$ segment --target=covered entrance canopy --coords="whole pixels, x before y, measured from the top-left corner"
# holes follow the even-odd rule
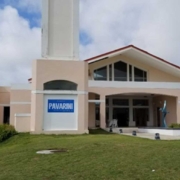
[[[160,110],[163,106],[165,100],[167,103],[167,109],[170,113],[168,114],[166,119],[167,125],[170,125],[177,122],[177,107],[176,109],[177,98],[172,96],[167,96],[159,94],[136,93],[130,93],[126,94],[121,94],[106,96],[106,102],[101,102],[98,95],[97,101],[93,103],[92,100],[89,100],[89,127],[101,126],[104,116],[105,127],[109,127],[110,123],[113,119],[117,119],[117,127],[163,127],[162,120],[162,115]],[[101,107],[101,103],[105,104],[105,112]]]

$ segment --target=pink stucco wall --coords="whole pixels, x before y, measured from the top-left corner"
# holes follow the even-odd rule
[[[88,132],[88,72],[88,66],[87,62],[79,61],[69,61],[47,60],[37,60],[33,62],[32,92],[33,91],[43,91],[43,84],[50,81],[57,80],[67,80],[76,83],[78,86],[77,91],[81,91],[85,94],[78,95],[78,131],[76,132],[61,132],[64,133],[83,133]],[[35,133],[42,133],[43,113],[43,103],[44,105],[43,99],[44,95],[40,94],[32,93],[31,98],[32,98],[31,109],[31,130]]]
[[[91,128],[95,128],[95,103],[88,103],[89,105],[89,110],[88,123],[88,127]],[[95,94],[91,93],[89,93],[89,100],[95,100]]]
[[[30,114],[31,112],[31,90],[13,90],[12,88],[10,96],[11,97],[10,114],[10,124],[12,125],[16,125],[14,124],[15,118],[15,114]]]
[[[15,117],[15,123],[16,121],[15,126],[15,127],[18,132],[30,132],[30,123],[31,117],[30,116],[28,117],[23,116],[25,117]]]

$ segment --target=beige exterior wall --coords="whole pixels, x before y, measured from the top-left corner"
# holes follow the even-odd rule
[[[78,91],[88,90],[88,85],[87,81],[88,77],[88,65],[86,62],[82,61],[69,61],[49,60],[35,60],[33,64],[33,76],[32,89],[35,90],[43,90],[43,84],[46,82],[54,80],[66,80],[74,82],[78,84]]]
[[[48,60],[37,60],[33,62],[33,72],[32,91],[43,91],[43,84],[50,81],[57,80],[66,80],[71,81],[77,84],[78,84],[78,86],[77,90],[86,93],[83,95],[78,95],[78,130],[77,132],[73,131],[59,132],[56,133],[87,133],[88,131],[88,92],[87,94],[88,88],[88,66],[86,62],[80,61],[68,61]],[[42,128],[43,126],[43,117],[44,111],[43,113],[44,96],[45,95],[41,94],[32,93],[31,114],[31,131],[35,131],[32,133],[52,133],[50,132],[43,132]],[[43,108],[38,108],[38,107],[42,107]]]
[[[96,121],[95,116],[95,103],[89,103],[89,110],[88,123],[88,127],[91,128],[95,128],[95,119]],[[91,93],[89,93],[89,100],[95,100],[95,94]]]
[[[3,124],[3,119],[4,117],[3,118],[4,108],[6,106],[10,106],[10,87],[0,87],[0,124]]]
[[[10,124],[12,125],[16,125],[14,124],[15,118],[15,114],[30,114],[31,112],[31,90],[11,90],[11,97],[10,114]]]
[[[15,117],[15,129],[19,132],[30,132],[30,122],[31,118],[29,115],[28,117],[24,116],[25,117]]]
[[[31,105],[29,104],[30,105],[23,104],[25,105],[21,104],[23,105],[11,105],[10,108],[10,123],[11,125],[15,125],[14,121],[15,123],[15,114],[30,114],[31,112]]]
[[[165,99],[167,102],[167,110],[171,113],[167,115],[167,124],[169,125],[172,123],[180,123],[180,89],[173,89],[139,88],[112,88],[88,87],[88,67],[89,67],[92,76],[93,70],[108,64],[121,60],[131,64],[132,65],[145,70],[148,72],[148,80],[156,82],[180,82],[180,79],[171,75],[154,68],[148,66],[121,55],[116,57],[106,60],[101,61],[88,66],[88,64],[82,61],[69,61],[47,60],[37,60],[33,62],[33,73],[32,90],[17,90],[6,87],[0,87],[0,123],[3,123],[3,109],[4,105],[10,105],[10,124],[14,126],[15,124],[19,131],[24,132],[28,130],[34,133],[53,133],[51,132],[43,132],[42,127],[43,127],[44,105],[44,93],[36,93],[36,91],[43,91],[43,84],[49,81],[58,80],[66,80],[71,81],[78,84],[78,87],[77,91],[85,93],[77,95],[78,99],[78,131],[52,132],[57,134],[62,133],[66,133],[79,134],[88,132],[88,128],[95,128],[95,103],[89,103],[88,100],[95,100],[95,94],[100,95],[100,100],[105,100],[106,96],[114,95],[133,94],[154,94],[153,102],[154,122],[156,126],[157,120],[157,107],[162,107]],[[106,105],[103,101],[100,105],[101,128],[105,128],[105,109]],[[31,117],[16,117],[16,125],[15,123],[15,114],[31,114]]]
[[[31,102],[31,90],[11,90],[11,102]]]
[[[180,123],[180,89],[169,89],[163,88],[165,89],[147,88],[111,88],[89,87],[89,92],[96,93],[100,95],[101,96],[101,100],[105,100],[105,97],[109,95],[113,95],[128,94],[128,93],[133,94],[145,94],[143,93],[159,95],[158,97],[154,98],[155,107],[159,106],[161,107],[159,103],[157,102],[167,100],[167,105],[169,109],[168,109],[171,113],[167,115],[167,124],[170,125],[171,123],[175,123],[179,122]],[[151,82],[180,82],[180,78],[174,76],[163,71],[139,62],[138,60],[129,58],[123,55],[118,55],[118,56],[107,59],[106,60],[98,61],[89,65],[89,79],[92,80],[93,78],[93,74],[94,70],[110,64],[112,64],[119,61],[122,61],[133,66],[141,69],[147,71],[147,80]],[[101,103],[100,107],[101,111],[101,115],[100,115],[103,122],[101,122],[101,127],[105,127],[105,109],[105,104]],[[89,108],[89,113],[90,111],[89,118],[89,126],[91,127],[94,121],[91,112],[93,112],[94,107],[90,103]],[[157,117],[155,113],[157,113],[156,109],[153,110],[155,118],[154,116],[154,123],[156,123],[156,119]]]
[[[99,61],[95,63],[90,64],[89,67],[90,72],[91,76],[89,79],[93,79],[93,71],[98,68],[102,67],[106,65],[114,63],[118,61],[123,61],[127,63],[143,70],[147,71],[147,75],[148,81],[155,82],[180,82],[180,78],[174,76],[163,71],[152,67],[145,64],[143,64],[134,59],[129,58],[123,55],[118,55],[118,56],[110,58],[105,60]]]

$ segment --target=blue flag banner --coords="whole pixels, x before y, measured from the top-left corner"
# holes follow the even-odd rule
[[[48,113],[74,113],[74,100],[64,100],[66,99],[59,100],[53,99],[49,99],[48,102]]]

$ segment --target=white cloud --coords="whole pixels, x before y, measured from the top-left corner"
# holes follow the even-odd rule
[[[40,57],[41,37],[41,32],[40,28],[30,28],[28,22],[28,21],[19,16],[17,10],[7,5],[4,9],[0,10],[0,64],[1,62],[0,70],[0,74],[1,80],[0,85],[8,85],[11,83],[18,83],[27,82],[28,77],[31,77],[32,61]]]
[[[96,55],[127,45],[132,44],[148,51],[149,52],[168,60],[172,62],[180,65],[180,13],[179,9],[180,5],[180,0],[174,0],[171,1],[167,0],[153,0],[149,1],[143,0],[123,0],[119,1],[115,0],[81,0],[81,28],[89,34],[92,40],[92,43],[85,46],[81,46],[81,57],[84,59]]]
[[[81,0],[80,19],[81,29],[89,35],[92,42],[87,45],[81,45],[81,59],[88,58],[126,45],[133,44],[147,51],[179,65],[180,65],[180,13],[179,9],[180,5],[180,0],[149,0],[151,1],[143,0]],[[41,0],[5,0],[6,4],[11,4],[14,8],[7,6],[3,9],[0,9],[0,60],[1,64],[0,69],[1,85],[18,82],[27,82],[27,78],[31,77],[32,61],[40,57],[41,39],[41,32],[40,28],[30,28],[27,20],[19,16],[18,12],[15,8],[32,13],[40,13],[41,5]]]

